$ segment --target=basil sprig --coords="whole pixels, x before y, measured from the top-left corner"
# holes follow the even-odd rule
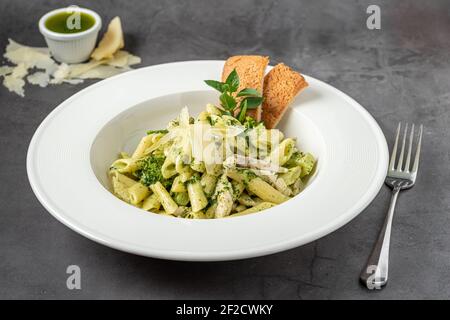
[[[256,109],[263,102],[263,98],[260,92],[252,88],[246,88],[238,91],[240,80],[235,68],[228,76],[225,82],[215,81],[217,80],[205,80],[206,84],[220,92],[221,94],[219,98],[221,106],[226,114],[234,116],[235,110],[240,110],[236,117],[240,122],[244,122],[247,110]],[[238,101],[237,97],[242,98]]]

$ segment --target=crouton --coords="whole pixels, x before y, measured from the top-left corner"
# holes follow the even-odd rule
[[[275,66],[264,78],[263,91],[264,100],[262,108],[262,119],[266,127],[270,129],[276,127],[289,105],[300,91],[307,87],[308,85],[303,76],[282,63]]]

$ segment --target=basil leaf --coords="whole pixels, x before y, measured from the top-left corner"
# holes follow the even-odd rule
[[[232,94],[232,92],[236,92],[239,86],[240,80],[239,82],[239,77],[236,71],[236,69],[234,69],[228,76],[225,82],[225,83],[229,85],[230,90],[229,90]]]
[[[221,92],[230,92],[230,87],[227,83],[223,83],[222,85],[223,91]]]
[[[238,120],[242,123],[240,124],[244,123],[246,115],[248,105],[247,100],[245,100],[241,103],[240,108],[241,108],[239,113],[238,116]]]
[[[247,108],[250,109],[256,109],[263,101],[263,97],[247,97],[243,100],[247,102]]]
[[[218,81],[212,80],[204,80],[205,83],[209,86],[219,91],[220,92],[224,92],[224,83]]]
[[[256,89],[250,88],[246,88],[242,90],[237,94],[237,97],[248,96],[255,96],[260,97],[261,95]]]
[[[233,110],[236,106],[236,102],[234,98],[230,95],[227,93],[225,92],[220,95],[220,101],[222,106],[227,110]]]

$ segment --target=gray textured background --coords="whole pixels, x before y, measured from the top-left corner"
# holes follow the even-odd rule
[[[24,44],[43,46],[44,42],[36,26],[39,17],[54,7],[75,3],[97,10],[106,21],[116,15],[121,15],[126,35],[126,49],[143,57],[143,66],[178,60],[203,59],[223,59],[233,54],[253,53],[270,55],[273,63],[282,61],[305,73],[323,80],[346,92],[366,107],[379,123],[390,143],[398,121],[407,120],[425,124],[423,160],[417,186],[401,195],[392,235],[390,283],[382,292],[369,292],[358,284],[358,274],[369,253],[388,206],[389,192],[385,186],[371,205],[359,216],[343,228],[311,244],[274,255],[246,260],[218,263],[190,263],[165,261],[135,256],[110,249],[83,238],[52,218],[38,202],[29,187],[25,169],[26,151],[33,132],[51,110],[67,98],[92,82],[76,86],[64,85],[47,88],[26,87],[26,98],[21,98],[0,87],[0,298],[25,298],[40,299],[63,298],[194,298],[335,299],[450,298],[449,163],[450,5],[448,1],[213,1],[12,1],[2,0],[0,4],[0,47],[5,48],[8,36]],[[370,3],[381,5],[382,30],[370,31],[365,27],[366,9]],[[82,291],[66,290],[66,266],[76,264],[82,268]]]

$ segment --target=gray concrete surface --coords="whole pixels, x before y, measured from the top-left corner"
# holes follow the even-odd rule
[[[27,146],[37,126],[54,107],[93,81],[79,86],[63,85],[44,89],[27,86],[25,99],[0,89],[0,299],[136,298],[140,299],[215,298],[232,299],[251,298],[274,299],[446,299],[450,298],[449,166],[450,40],[450,5],[449,1],[296,1],[206,1],[77,1],[81,5],[97,10],[106,21],[116,15],[121,15],[126,35],[126,48],[144,58],[142,66],[174,61],[197,59],[223,59],[233,54],[252,53],[270,55],[273,62],[282,61],[305,73],[323,80],[346,92],[366,107],[379,123],[390,143],[398,121],[407,120],[425,124],[422,165],[416,188],[401,194],[392,235],[390,283],[382,292],[369,292],[358,284],[358,275],[369,253],[388,206],[389,192],[385,186],[374,201],[361,215],[339,230],[313,243],[284,252],[264,257],[231,262],[211,263],[172,262],[135,256],[104,247],[82,237],[55,220],[38,202],[28,184],[25,166]],[[8,37],[30,45],[45,45],[36,25],[39,17],[49,10],[75,1],[49,1],[1,0],[0,5],[0,48],[4,48]],[[72,264],[80,265],[82,272],[82,289],[71,291],[66,288],[66,267]],[[381,6],[382,29],[371,31],[366,28],[366,7],[373,3]]]

